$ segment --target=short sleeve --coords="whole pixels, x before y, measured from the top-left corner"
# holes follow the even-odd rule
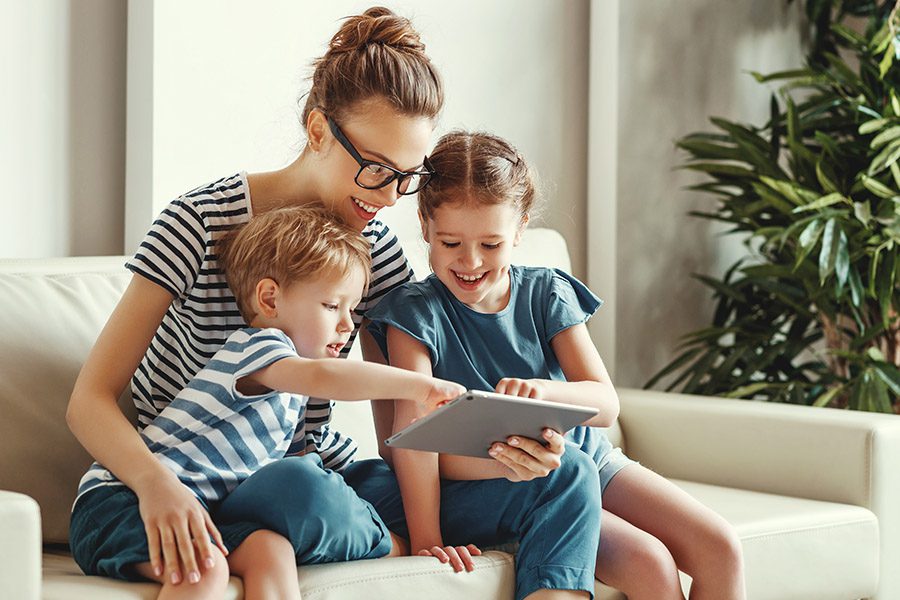
[[[382,301],[365,315],[370,321],[368,329],[385,357],[389,358],[387,347],[387,326],[392,326],[406,333],[424,345],[428,350],[434,366],[439,358],[437,351],[439,341],[438,337],[442,332],[436,324],[434,301],[421,290],[422,283],[411,282],[395,289],[384,297]]]
[[[173,201],[165,207],[153,224],[141,243],[136,253],[125,265],[128,269],[150,280],[164,288],[178,298],[186,294],[194,284],[205,256],[208,233],[202,216],[190,201],[182,197]]]
[[[356,309],[358,315],[368,317],[368,312],[380,303],[383,298],[393,290],[406,283],[414,280],[414,274],[405,256],[398,238],[387,226],[375,220],[364,229],[363,234],[370,241],[371,247],[372,268],[369,286],[364,297]]]
[[[596,312],[603,302],[581,282],[567,273],[553,268],[551,277],[545,316],[547,339],[551,339],[560,332],[571,327],[585,322]]]
[[[260,370],[282,359],[298,356],[293,344],[283,331],[272,328],[259,330],[252,334],[244,341],[235,347],[230,347],[229,343],[219,352],[232,354],[235,360],[231,388],[235,398],[248,398],[236,390],[236,382],[240,379]]]

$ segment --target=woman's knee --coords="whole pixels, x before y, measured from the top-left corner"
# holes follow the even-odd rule
[[[631,553],[627,562],[629,570],[629,574],[623,592],[641,597],[666,598],[681,598],[681,588],[679,571],[674,558],[666,546],[661,541],[649,535],[646,540]]]
[[[257,530],[248,536],[235,550],[229,557],[229,563],[236,575],[245,575],[248,571],[289,567],[294,569],[295,561],[294,550],[290,541],[285,537],[271,530]]]
[[[707,523],[704,530],[695,542],[689,556],[683,562],[682,569],[694,578],[703,577],[704,572],[712,571],[717,577],[725,573],[738,573],[742,571],[743,565],[743,554],[742,543],[732,525],[716,514],[717,518]]]

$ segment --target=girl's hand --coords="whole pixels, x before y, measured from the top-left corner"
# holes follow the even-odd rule
[[[542,436],[548,441],[546,446],[536,440],[519,436],[512,436],[507,439],[507,445],[499,442],[493,444],[489,451],[490,456],[507,467],[508,472],[505,477],[512,482],[527,481],[546,476],[561,465],[561,456],[565,453],[565,445],[563,436],[552,429],[545,429]]]
[[[201,571],[198,567],[198,560],[208,569],[214,565],[214,561],[210,536],[214,539],[215,543],[227,557],[228,552],[223,542],[221,535],[203,506],[192,492],[173,475],[152,481],[138,493],[140,514],[143,520],[148,541],[151,568],[156,576],[163,576],[176,585],[185,579],[191,583],[199,583]]]
[[[495,392],[508,395],[517,396],[535,399],[540,399],[544,397],[544,385],[542,381],[537,379],[502,378],[495,387]]]
[[[480,556],[482,553],[480,549],[472,543],[465,546],[446,546],[442,548],[441,546],[436,546],[418,551],[417,555],[422,556],[434,556],[439,559],[442,563],[450,563],[455,572],[460,572],[464,569],[469,572],[474,571],[474,563],[471,556]]]

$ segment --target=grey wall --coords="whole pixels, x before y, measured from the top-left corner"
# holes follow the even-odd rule
[[[802,65],[799,29],[799,2],[788,6],[786,0],[628,0],[620,3],[619,107],[617,237],[616,384],[639,387],[674,356],[679,335],[710,324],[712,303],[708,289],[689,276],[695,272],[720,275],[744,249],[733,238],[722,239],[716,226],[685,215],[691,209],[713,207],[715,198],[682,189],[699,178],[685,171],[673,170],[686,156],[675,151],[674,140],[690,132],[711,129],[707,116],[718,116],[759,125],[767,120],[769,89],[757,84],[745,71],[772,71]]]
[[[0,225],[0,257],[10,258],[122,253],[123,246],[125,139],[125,38],[126,4],[117,0],[30,0],[29,2],[4,2],[4,32],[0,39],[4,86],[0,99],[0,164],[5,172]]]

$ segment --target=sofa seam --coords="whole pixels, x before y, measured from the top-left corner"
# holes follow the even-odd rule
[[[795,529],[790,529],[775,533],[763,533],[740,537],[741,541],[753,540],[770,538],[782,536],[788,534],[800,534],[812,532],[820,532],[862,524],[871,523],[872,519],[859,519],[851,521],[846,521],[841,523],[812,526]],[[876,529],[879,527],[876,519]]]

